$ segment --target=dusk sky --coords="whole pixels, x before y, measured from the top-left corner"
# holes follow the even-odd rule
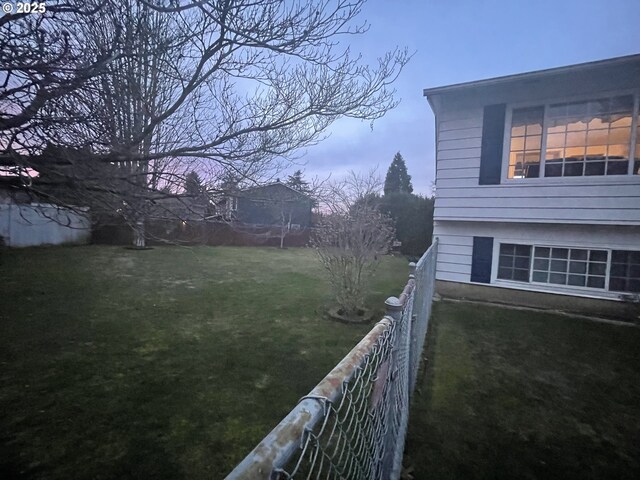
[[[400,151],[405,159],[416,193],[430,194],[434,175],[434,117],[421,91],[426,88],[598,60],[631,54],[640,53],[640,0],[369,0],[361,17],[371,24],[370,30],[356,46],[366,55],[381,54],[397,46],[406,47],[415,54],[396,83],[397,95],[402,104],[375,123],[372,132],[369,122],[346,119],[336,122],[330,130],[331,136],[320,144],[310,148],[302,159],[306,177],[338,177],[350,170],[365,171],[378,164],[380,174],[384,175],[396,152]]]

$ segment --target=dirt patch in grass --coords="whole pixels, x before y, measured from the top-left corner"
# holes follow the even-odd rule
[[[336,306],[329,309],[327,313],[328,318],[339,322],[346,323],[365,324],[369,324],[376,319],[375,313],[365,309],[359,309],[355,312],[350,314],[343,309]]]

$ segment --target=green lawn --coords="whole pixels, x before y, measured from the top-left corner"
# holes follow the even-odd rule
[[[413,466],[415,479],[640,479],[640,328],[600,323],[558,315],[466,304],[439,302],[435,307],[429,339],[428,366],[421,376],[410,418],[410,430],[407,442],[407,463]]]
[[[164,247],[140,252],[117,247],[92,246],[14,250],[0,249],[0,332],[0,478],[59,479],[119,479],[132,478],[179,479],[222,478],[348,351],[371,327],[339,324],[321,317],[331,298],[327,284],[311,250],[254,248]],[[385,297],[399,293],[407,280],[407,265],[402,258],[385,258],[373,282],[369,305],[382,311]]]

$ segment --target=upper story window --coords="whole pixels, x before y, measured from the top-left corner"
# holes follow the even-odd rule
[[[638,117],[633,95],[618,96],[587,101],[558,103],[541,106],[513,109],[511,118],[508,178],[568,177],[586,176],[640,174],[640,134],[633,135],[633,126],[640,132],[639,122],[632,120]],[[634,150],[634,162],[629,161]]]
[[[540,170],[541,147],[542,143],[542,132],[544,113],[544,107],[514,109],[512,113],[511,138],[509,162],[509,178],[523,178],[538,177]]]

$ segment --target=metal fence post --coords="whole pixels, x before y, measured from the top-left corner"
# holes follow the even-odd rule
[[[394,449],[392,467],[388,474],[388,478],[395,480],[399,479],[401,475],[404,446],[408,422],[410,401],[410,383],[412,364],[412,336],[414,328],[413,312],[416,296],[416,264],[412,262],[409,265],[409,278],[400,298],[402,306],[398,328],[398,338],[395,346],[396,350],[394,353],[396,378],[395,379],[395,397],[392,404],[395,409],[393,418],[395,427],[394,438]]]
[[[393,401],[393,397],[396,389],[397,371],[397,360],[398,346],[403,304],[398,298],[391,296],[385,301],[386,311],[385,317],[392,320],[395,333],[395,338],[393,344],[393,349],[389,361],[388,374],[389,380],[387,386],[387,394],[391,401],[386,402],[384,415],[386,428],[386,433],[383,446],[383,453],[381,457],[382,462],[380,474],[377,478],[390,478],[391,472],[393,468],[396,442],[396,432],[393,424],[394,420],[393,411],[396,406]]]
[[[399,321],[401,317],[402,308],[402,304],[397,297],[387,297],[387,299],[385,302],[386,312],[386,316],[391,318],[395,321]]]

